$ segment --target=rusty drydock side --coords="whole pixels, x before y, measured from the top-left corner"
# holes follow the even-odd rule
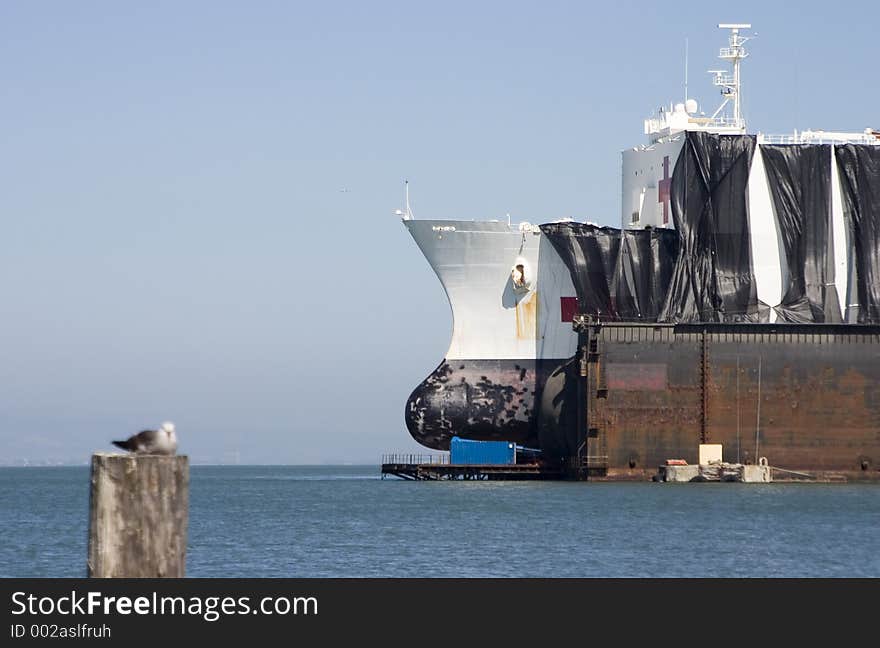
[[[582,327],[577,390],[566,389],[567,397],[578,391],[583,399],[574,433],[570,425],[558,428],[558,448],[574,449],[581,465],[589,464],[594,474],[623,477],[653,470],[672,457],[696,463],[699,443],[723,443],[725,462],[757,463],[757,457],[766,456],[772,466],[790,470],[848,474],[854,477],[880,479],[880,327],[844,325],[697,324],[587,324]]]

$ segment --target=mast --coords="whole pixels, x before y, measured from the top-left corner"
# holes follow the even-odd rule
[[[722,23],[717,26],[722,29],[730,29],[728,42],[730,46],[720,49],[719,58],[728,62],[732,65],[732,74],[717,70],[711,71],[715,74],[714,85],[722,87],[721,93],[726,98],[716,113],[717,115],[729,101],[733,100],[733,114],[731,126],[738,129],[745,130],[745,121],[742,115],[741,88],[741,76],[740,67],[742,60],[749,55],[743,45],[751,38],[739,35],[740,29],[750,29],[752,24],[740,23]]]
[[[408,180],[405,180],[405,210],[397,209],[394,212],[394,214],[400,217],[405,221],[414,219],[410,206],[409,197],[409,185]]]
[[[689,53],[688,38],[685,38],[685,54],[684,95],[684,99],[685,105],[689,99],[688,88],[688,55]]]

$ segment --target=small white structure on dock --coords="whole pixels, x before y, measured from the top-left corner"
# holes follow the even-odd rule
[[[761,457],[757,465],[723,462],[722,457],[722,444],[701,444],[699,450],[699,465],[691,465],[679,460],[668,460],[667,464],[659,467],[657,481],[670,482],[705,482],[709,481],[755,483],[772,483],[771,468],[766,457]]]

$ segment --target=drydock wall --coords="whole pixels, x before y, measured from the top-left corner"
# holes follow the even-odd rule
[[[585,400],[583,427],[560,446],[578,447],[578,439],[587,439],[585,454],[593,466],[604,464],[608,470],[654,469],[672,457],[696,463],[699,443],[723,443],[725,461],[756,462],[756,457],[767,456],[773,466],[795,470],[850,471],[876,472],[880,457],[880,327],[828,325],[612,325],[591,325],[583,335],[586,353],[580,383]],[[571,427],[561,426],[559,432],[571,434]]]

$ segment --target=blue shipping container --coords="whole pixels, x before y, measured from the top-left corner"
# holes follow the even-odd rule
[[[516,464],[516,447],[514,443],[503,441],[482,441],[466,440],[454,436],[450,445],[450,463],[474,465],[484,464],[503,465]]]

